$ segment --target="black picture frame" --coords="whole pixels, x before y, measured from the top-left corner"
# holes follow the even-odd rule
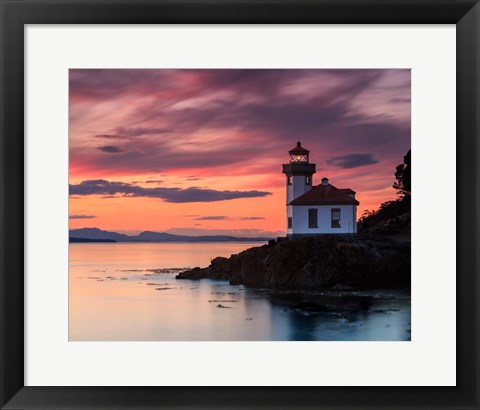
[[[131,409],[153,408],[212,409],[475,409],[479,409],[479,249],[479,148],[480,6],[478,0],[300,0],[214,1],[76,0],[0,0],[1,26],[1,161],[0,186],[1,300],[0,405],[1,409]],[[171,24],[456,24],[457,70],[457,162],[457,250],[457,387],[34,387],[24,386],[24,111],[24,25],[29,24],[161,24]],[[439,158],[439,163],[448,168],[448,160]]]

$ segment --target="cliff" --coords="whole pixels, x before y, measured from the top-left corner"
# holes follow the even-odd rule
[[[196,280],[205,278],[227,280],[232,284],[242,284],[248,287],[278,289],[311,289],[326,288],[347,289],[351,288],[362,289],[388,288],[405,289],[410,288],[411,262],[410,241],[371,235],[354,235],[350,236],[332,235],[322,235],[286,241],[274,242],[268,245],[248,249],[229,258],[218,257],[212,260],[211,265],[206,268],[196,268],[181,273],[175,278]]]

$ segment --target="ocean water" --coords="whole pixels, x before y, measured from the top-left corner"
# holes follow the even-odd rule
[[[258,242],[244,243],[77,243],[69,245],[69,341],[313,341],[406,341],[411,339],[411,314],[409,293],[399,291],[347,292],[322,291],[308,292],[292,292],[249,289],[242,286],[230,286],[228,282],[207,280],[198,281],[176,280],[175,275],[181,270],[197,266],[206,267],[215,256],[229,256],[251,247],[263,245]]]

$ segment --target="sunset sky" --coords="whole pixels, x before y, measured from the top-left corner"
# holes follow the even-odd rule
[[[239,236],[284,236],[286,226],[285,179],[280,164],[288,162],[288,152],[299,139],[310,152],[310,162],[318,164],[313,184],[319,184],[322,177],[328,177],[333,186],[356,190],[359,203],[358,216],[366,209],[373,210],[381,203],[396,197],[393,185],[395,167],[410,148],[410,70],[166,70],[70,69],[70,122],[69,127],[70,161],[70,229],[92,227],[130,234],[148,230],[190,235],[207,234],[227,234]]]

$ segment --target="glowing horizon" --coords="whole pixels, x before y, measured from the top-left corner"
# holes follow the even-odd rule
[[[147,230],[191,235],[224,234],[239,236],[276,236],[284,234],[286,225],[285,194],[285,178],[281,171],[281,164],[288,162],[288,152],[299,139],[310,152],[310,162],[318,165],[313,184],[319,184],[322,177],[328,177],[332,185],[355,190],[360,203],[358,215],[396,197],[393,187],[395,169],[410,148],[410,70],[166,70],[70,69],[70,162],[69,166],[70,192],[70,229],[89,227],[132,234]]]

